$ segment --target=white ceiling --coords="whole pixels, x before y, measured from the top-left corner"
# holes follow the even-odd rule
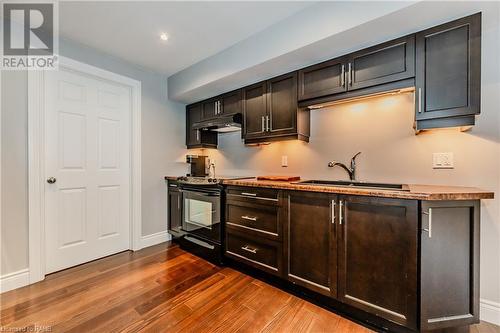
[[[89,1],[71,2],[60,2],[59,9],[60,14],[59,29],[62,36],[152,70],[169,75],[173,74],[205,58],[215,54],[240,41],[280,21],[312,4],[312,2],[172,2],[161,1],[107,2]],[[162,42],[159,37],[161,32],[168,32],[169,38],[167,42]]]

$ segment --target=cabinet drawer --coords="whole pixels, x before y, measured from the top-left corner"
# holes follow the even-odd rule
[[[227,191],[227,195],[228,199],[239,200],[244,200],[250,202],[257,202],[262,204],[266,204],[275,205],[278,203],[278,197],[279,191],[273,189],[254,187],[228,187]]]
[[[273,206],[229,200],[226,206],[226,224],[231,227],[239,228],[243,231],[248,231],[252,233],[273,239],[279,239],[281,236],[281,232],[279,224],[278,211],[278,206]]]
[[[282,271],[282,248],[281,250],[282,244],[270,241],[266,241],[261,239],[257,240],[238,232],[227,230],[226,239],[226,255],[229,257],[254,267],[276,275],[281,275]]]

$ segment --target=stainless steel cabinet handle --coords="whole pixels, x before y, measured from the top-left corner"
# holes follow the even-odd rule
[[[345,66],[346,65],[342,64],[341,69],[341,87],[345,87]]]
[[[219,114],[223,113],[222,112],[222,105],[221,101],[217,102],[219,103]]]
[[[178,196],[177,199],[177,207],[179,211],[181,208],[181,196]]]
[[[423,228],[423,231],[427,232],[430,239],[431,237],[432,239],[432,208],[430,208],[429,207],[428,212],[423,212],[424,215],[428,215],[428,229]]]
[[[266,130],[265,124],[266,120],[265,122],[265,118],[266,117],[262,116],[262,132],[265,132]]]
[[[342,225],[343,221],[343,202],[341,199],[339,202],[339,225]]]
[[[332,200],[331,203],[331,214],[332,218],[331,223],[334,224],[335,224],[335,218],[336,220],[335,211],[336,204],[335,200]]]
[[[56,182],[56,178],[54,177],[50,177],[47,179],[47,183],[52,184],[54,184]]]
[[[245,216],[241,216],[242,219],[253,221],[257,221],[257,217],[252,217],[244,215]]]
[[[242,247],[241,248],[241,249],[246,251],[249,252],[256,254],[257,253],[257,249],[253,248],[251,248],[247,245]]]
[[[270,118],[271,117],[267,116],[266,117],[267,131],[270,131]]]
[[[352,85],[352,65],[350,62],[348,65],[348,83],[351,87]]]
[[[241,195],[248,196],[256,197],[258,195],[255,193],[242,192]]]
[[[418,113],[421,113],[422,111],[422,99],[421,88],[418,88]]]
[[[200,130],[196,130],[196,140],[199,141],[200,141]]]

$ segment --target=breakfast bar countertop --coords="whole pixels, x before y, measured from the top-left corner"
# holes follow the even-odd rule
[[[278,189],[343,194],[350,195],[375,196],[379,197],[422,200],[467,200],[490,199],[494,199],[494,192],[488,191],[473,187],[433,185],[426,185],[410,184],[404,185],[405,190],[395,190],[346,186],[342,186],[311,184],[302,184],[295,182],[269,181],[254,179],[227,180],[223,181],[223,185],[253,187],[273,188]]]

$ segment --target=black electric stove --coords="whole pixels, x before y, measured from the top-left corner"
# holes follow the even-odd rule
[[[174,231],[169,226],[169,231],[177,240],[183,249],[218,264],[222,264],[224,221],[224,217],[225,199],[222,184],[223,180],[236,179],[248,179],[254,177],[226,176],[214,178],[204,177],[193,177],[184,176],[176,178],[178,180],[169,182],[169,190],[178,191],[179,195],[179,201],[177,207],[181,222]],[[170,207],[170,209],[176,209],[176,207]]]

